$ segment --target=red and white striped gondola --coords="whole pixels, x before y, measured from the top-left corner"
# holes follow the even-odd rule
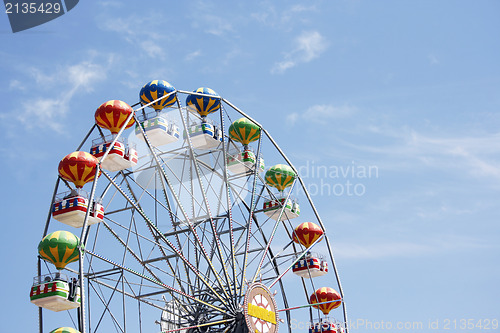
[[[89,208],[88,194],[84,191],[80,189],[77,189],[70,192],[66,192],[58,195],[52,207],[52,217],[62,223],[78,228],[82,227],[86,213]],[[90,213],[88,219],[88,225],[92,225],[101,222],[104,217],[104,208],[98,200],[93,200],[90,206]]]
[[[328,262],[318,255],[309,252],[305,255],[294,264],[292,268],[293,273],[301,277],[306,278],[310,278],[322,276],[328,273]]]

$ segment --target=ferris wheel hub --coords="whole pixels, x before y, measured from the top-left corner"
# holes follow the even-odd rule
[[[245,295],[243,309],[246,323],[250,333],[273,333],[277,332],[279,319],[277,311],[277,306],[274,297],[268,288],[259,282],[250,285]]]

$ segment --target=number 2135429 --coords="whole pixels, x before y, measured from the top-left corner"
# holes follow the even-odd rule
[[[44,14],[56,14],[60,13],[62,9],[60,3],[53,3],[49,2],[45,3],[44,2],[40,3],[28,2],[19,2],[15,3],[7,2],[5,5],[7,14],[33,14],[37,13]]]
[[[470,330],[475,329],[490,330],[494,330],[498,329],[499,325],[498,319],[444,319],[443,324],[443,329],[454,330]]]

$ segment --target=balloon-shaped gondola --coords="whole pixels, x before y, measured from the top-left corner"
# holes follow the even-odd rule
[[[197,112],[203,119],[209,114],[216,112],[220,107],[220,96],[213,90],[209,88],[205,87],[201,87],[192,92],[193,94],[188,95],[186,99],[186,103],[188,110],[192,112]]]
[[[248,147],[249,143],[253,142],[259,139],[261,131],[260,127],[251,121],[246,118],[240,118],[232,123],[229,128],[228,132],[231,139],[240,143],[243,144],[244,148]]]
[[[81,188],[87,183],[93,181],[95,177],[96,169],[98,162],[97,158],[90,154],[86,152],[80,151],[76,151],[65,156],[60,162],[58,168],[59,175],[64,179],[73,183],[77,188]]]
[[[275,220],[282,220],[295,218],[299,216],[300,210],[298,202],[293,197],[288,197],[284,194],[284,190],[292,185],[297,176],[294,170],[290,166],[283,164],[277,164],[270,168],[265,175],[265,181],[267,185],[276,188],[279,192],[277,199],[271,198],[264,202],[263,210],[266,215]]]
[[[293,240],[295,243],[299,243],[308,248],[320,237],[323,235],[323,231],[317,224],[310,222],[304,222],[297,226],[294,230],[293,236]]]
[[[60,270],[64,269],[66,265],[79,259],[80,250],[81,246],[79,238],[70,232],[66,231],[55,231],[44,237],[38,246],[39,256],[55,265],[56,269]]]
[[[265,180],[268,185],[276,188],[278,191],[283,192],[287,187],[291,186],[297,175],[292,168],[287,165],[281,164],[277,164],[268,170],[265,175]]]
[[[96,111],[94,116],[97,125],[102,128],[108,129],[112,134],[112,136],[94,140],[91,149],[91,154],[95,156],[100,162],[109,148],[110,150],[105,160],[101,162],[101,168],[111,171],[119,171],[134,166],[138,160],[138,156],[134,146],[129,145],[126,140],[121,138],[116,140],[114,144],[110,149],[111,144],[123,127],[126,129],[132,126],[135,121],[133,117],[128,120],[131,115],[135,111],[126,103],[119,100],[111,100],[102,104]]]
[[[341,305],[341,297],[339,293],[331,287],[323,287],[319,288],[311,295],[309,300],[310,304],[318,304],[313,306],[313,307],[322,311],[324,315],[328,315],[331,310],[336,308]]]
[[[171,106],[176,103],[177,99],[175,87],[166,81],[162,80],[154,80],[144,85],[140,91],[140,101],[142,105],[152,104],[148,105],[154,109],[158,112],[167,107]],[[153,103],[152,102],[167,95],[169,96]]]
[[[108,129],[112,134],[117,134],[124,125],[130,115],[130,114],[134,112],[132,108],[126,103],[122,101],[118,100],[111,100],[104,103],[99,106],[95,113],[95,118],[96,124],[102,128]],[[126,129],[132,126],[135,121],[132,117],[128,122],[125,128]]]
[[[186,101],[186,108],[191,113],[198,114],[201,120],[197,118],[188,121],[187,133],[184,136],[186,140],[189,136],[189,140],[193,148],[202,149],[209,149],[218,147],[222,140],[223,135],[217,124],[216,124],[206,116],[217,111],[221,108],[221,97],[213,90],[206,87],[202,87],[197,89],[187,96]],[[188,119],[190,118],[188,114]]]
[[[328,273],[328,263],[320,256],[307,250],[307,253],[299,258],[292,268],[293,273],[304,278],[312,278],[324,275]],[[292,238],[294,242],[302,245],[307,248],[311,246],[323,235],[323,231],[317,224],[310,222],[303,222],[294,229],[293,237]]]
[[[152,146],[158,147],[178,140],[180,136],[178,127],[174,120],[168,118],[164,112],[160,113],[164,108],[173,106],[178,101],[175,87],[166,81],[162,80],[153,80],[142,87],[139,95],[140,101],[143,106],[148,105],[156,111],[148,114],[143,109],[142,115],[138,115],[138,124],[136,124],[135,133],[138,138],[145,141],[144,133]],[[163,98],[155,102],[158,98]]]
[[[230,152],[227,159],[227,168],[234,173],[248,172],[252,170],[256,162],[256,154],[247,146],[252,142],[257,141],[260,137],[261,131],[260,127],[246,118],[240,118],[232,123],[229,128],[228,132],[231,139],[242,144],[244,149],[241,152],[235,153]],[[264,161],[260,156],[258,170],[260,171],[264,171]]]
[[[104,216],[104,209],[100,202],[93,200],[90,206],[88,195],[85,191],[81,190],[86,183],[94,181],[98,162],[97,158],[87,152],[77,151],[65,156],[59,163],[58,170],[60,177],[73,183],[78,188],[68,193],[64,192],[58,194],[52,208],[52,216],[60,222],[78,228],[83,226],[86,214],[89,207],[91,211],[88,217],[88,223],[89,225],[101,222]]]

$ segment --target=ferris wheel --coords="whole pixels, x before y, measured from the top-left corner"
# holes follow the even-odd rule
[[[326,229],[298,172],[267,131],[255,120],[211,89],[199,88],[194,91],[177,90],[166,81],[154,80],[143,86],[139,94],[139,102],[131,106],[123,101],[111,100],[102,104],[95,112],[95,123],[75,151],[62,158],[48,217],[38,249],[38,272],[31,287],[30,301],[38,307],[40,332],[176,332],[185,333],[208,332],[268,333],[300,331],[314,333],[347,331],[347,317],[344,297]]]

